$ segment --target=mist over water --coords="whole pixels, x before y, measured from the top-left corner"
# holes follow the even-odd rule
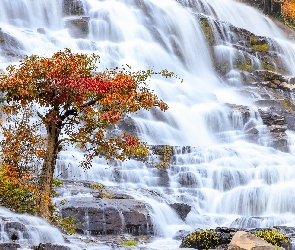
[[[183,83],[177,78],[168,79],[156,77],[150,81],[150,87],[169,105],[169,109],[164,115],[157,112],[140,112],[131,116],[135,121],[141,139],[152,145],[166,145],[179,146],[174,149],[174,164],[167,169],[169,179],[167,186],[160,185],[158,170],[133,160],[108,166],[103,159],[95,159],[92,169],[85,171],[77,166],[83,155],[73,149],[60,153],[57,165],[56,175],[66,179],[88,180],[126,189],[129,194],[149,204],[156,236],[163,237],[171,237],[179,229],[212,228],[218,226],[247,227],[270,227],[276,225],[295,225],[294,207],[295,191],[295,164],[294,150],[291,146],[291,153],[284,153],[269,147],[270,142],[262,136],[268,133],[265,129],[255,107],[250,108],[250,121],[256,124],[261,136],[258,144],[247,142],[244,136],[245,125],[240,113],[230,111],[224,103],[252,105],[251,99],[241,96],[238,91],[240,85],[239,76],[233,70],[228,84],[219,79],[214,69],[209,48],[196,14],[208,16],[212,20],[223,20],[222,28],[226,35],[229,24],[246,29],[256,34],[270,37],[273,41],[275,49],[280,52],[290,73],[295,75],[295,45],[288,41],[272,21],[252,8],[231,0],[144,0],[140,1],[130,0],[83,0],[85,15],[90,17],[89,33],[84,39],[71,37],[70,32],[64,25],[68,17],[63,17],[61,0],[1,0],[0,5],[0,29],[15,38],[20,47],[14,52],[24,55],[36,54],[50,56],[56,51],[70,48],[75,52],[100,54],[101,60],[98,70],[129,64],[133,70],[150,69],[157,71],[164,69],[175,72],[179,77],[184,79]],[[193,207],[184,223],[167,204],[171,203],[186,203]],[[219,56],[231,58],[234,52],[229,44],[223,44],[214,48]],[[10,63],[16,61],[13,57],[2,56],[0,67],[4,68]],[[145,189],[155,190],[159,196],[147,195]],[[37,28],[44,28],[45,34],[38,33]],[[183,150],[182,146],[193,146],[190,150]],[[115,171],[119,172],[119,180],[115,178]],[[290,144],[294,139],[294,135],[290,134]]]

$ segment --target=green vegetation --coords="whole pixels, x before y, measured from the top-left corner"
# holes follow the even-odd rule
[[[262,65],[265,70],[276,72],[276,69],[274,65],[268,62],[262,62]]]
[[[52,184],[56,186],[57,187],[59,187],[63,185],[65,183],[62,181],[57,179],[53,179],[53,180]]]
[[[137,242],[129,240],[127,241],[125,241],[121,242],[121,245],[126,246],[137,246]]]
[[[244,61],[240,61],[242,60],[237,59],[234,64],[234,68],[236,68],[243,71],[251,72],[253,69],[253,68],[252,64],[250,60]]]
[[[201,26],[205,36],[209,45],[212,46],[214,45],[214,37],[212,33],[212,26],[206,18],[201,18],[200,21]]]
[[[273,245],[278,247],[282,247],[284,243],[288,243],[287,244],[290,242],[290,238],[288,237],[284,234],[280,232],[275,229],[267,229],[254,233],[254,235],[263,239],[269,243]]]
[[[210,229],[211,230],[206,230],[196,231],[191,233],[183,240],[181,246],[179,247],[187,248],[191,248],[202,249],[206,250],[212,248],[214,248],[219,244],[220,240],[219,236],[218,235],[214,230]]]
[[[285,99],[281,101],[281,102],[285,109],[293,113],[294,111],[295,106],[289,99]]]
[[[10,209],[11,210],[18,213],[22,213],[35,214],[36,212],[35,205],[34,194],[31,190],[16,183],[9,181],[5,183],[1,180],[1,176],[0,178],[0,205]]]
[[[264,44],[257,44],[251,45],[251,48],[256,51],[258,51],[264,53],[268,52],[270,48],[270,46],[266,43]]]
[[[92,184],[91,184],[90,188],[95,189],[97,189],[99,192],[101,196],[101,198],[106,199],[112,199],[115,197],[113,196],[115,195],[104,192],[104,190],[105,186],[103,184],[99,183],[94,183]]]
[[[77,228],[80,223],[77,220],[75,216],[74,216],[63,218],[59,215],[56,213],[55,212],[52,223],[54,224],[66,233],[71,234],[75,233]]]
[[[92,183],[90,187],[93,189],[97,189],[101,191],[104,187],[104,185],[100,183]]]
[[[173,152],[173,150],[171,146],[170,146],[164,145],[166,146],[162,146],[160,151],[159,153],[161,156],[161,161],[156,167],[156,168],[161,169],[164,167],[168,167],[170,165],[169,160],[170,162],[170,157],[172,156]]]
[[[36,213],[35,204],[35,195],[34,190],[27,186],[23,185],[15,176],[15,172],[13,169],[9,169],[9,170],[4,167],[0,165],[0,205],[10,209],[11,210],[18,213],[23,213],[34,214]]]

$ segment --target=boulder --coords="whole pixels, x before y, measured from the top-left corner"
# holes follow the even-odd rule
[[[70,17],[65,19],[65,27],[69,29],[69,31],[70,35],[74,38],[85,38],[88,36],[89,32],[89,23],[90,17],[86,16],[79,16],[75,17]]]
[[[247,232],[243,231],[240,231],[236,232],[228,246],[228,250],[276,250],[282,250],[285,248],[279,247],[273,246],[273,245],[260,238],[253,235]]]
[[[82,198],[76,198],[68,199],[65,205],[61,209],[62,218],[67,217],[75,216],[79,223],[77,232],[84,233],[88,232],[93,235],[102,234],[116,234],[126,232],[136,235],[147,235],[152,233],[152,225],[150,216],[145,204],[142,202],[130,199],[99,199],[92,197],[86,197]]]
[[[174,204],[170,204],[170,206],[179,216],[182,220],[186,220],[185,219],[190,211],[191,211],[191,206],[187,204],[183,203],[172,203]]]

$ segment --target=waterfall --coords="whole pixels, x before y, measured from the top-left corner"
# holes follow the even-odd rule
[[[220,79],[215,71],[210,49],[198,18],[199,15],[207,18],[216,31],[214,35],[217,45],[213,47],[220,60],[226,59],[232,62],[239,56],[230,44],[230,25],[249,30],[256,35],[269,37],[272,44],[272,50],[280,55],[289,74],[295,75],[295,45],[287,39],[271,20],[253,8],[232,0],[110,0],[106,1],[94,0],[83,0],[84,15],[89,17],[89,29],[84,34],[74,35],[67,25],[73,19],[62,14],[62,1],[54,0],[0,0],[0,35],[9,38],[9,43],[0,47],[1,62],[0,68],[4,69],[8,64],[17,62],[19,58],[26,54],[50,55],[64,48],[71,48],[73,52],[94,53],[100,55],[101,59],[98,70],[129,64],[133,70],[149,69],[174,71],[179,77],[184,79],[183,84],[178,78],[166,79],[155,77],[149,83],[154,92],[169,105],[169,109],[164,115],[153,109],[149,112],[140,112],[132,116],[141,139],[152,145],[173,145],[173,163],[167,170],[169,180],[166,186],[159,185],[158,170],[137,161],[117,162],[115,166],[106,167],[106,161],[102,159],[95,159],[92,168],[86,171],[78,167],[78,163],[82,158],[82,154],[71,148],[60,153],[57,164],[56,175],[66,179],[88,180],[132,190],[130,195],[149,204],[156,235],[160,237],[171,237],[179,229],[192,230],[196,228],[212,228],[218,226],[247,227],[270,227],[276,225],[295,225],[294,191],[295,185],[294,148],[288,154],[269,147],[270,143],[266,137],[267,132],[251,98],[239,93],[240,77],[234,69],[227,76],[227,81]],[[192,208],[184,223],[167,204],[176,202],[189,204]],[[255,124],[260,136],[257,143],[253,143],[246,139],[244,132],[250,122]],[[234,112],[228,108],[228,103],[251,106],[246,124],[240,112]],[[162,198],[149,197],[141,190],[155,190]],[[251,63],[261,70],[261,61],[253,55]],[[221,38],[221,32],[228,43],[218,43]],[[119,173],[119,180],[114,177],[114,170]],[[292,143],[294,135],[290,133]],[[189,146],[189,150],[184,150],[185,146]]]

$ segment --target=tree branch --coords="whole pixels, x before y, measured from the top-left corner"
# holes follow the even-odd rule
[[[62,122],[63,121],[68,117],[72,115],[77,116],[78,114],[78,112],[76,108],[72,108],[74,109],[67,110],[60,118]],[[97,97],[99,98],[96,98],[85,103],[80,106],[81,108],[85,108],[83,107],[94,105],[100,98],[101,100],[101,97]]]
[[[103,97],[98,97],[94,99],[87,102],[80,106],[83,107],[81,108],[88,106],[90,106],[94,104],[100,99]]]
[[[46,118],[42,115],[41,116],[41,112],[40,114],[38,110],[37,113],[38,117],[39,115],[39,119],[40,117],[42,121]]]

